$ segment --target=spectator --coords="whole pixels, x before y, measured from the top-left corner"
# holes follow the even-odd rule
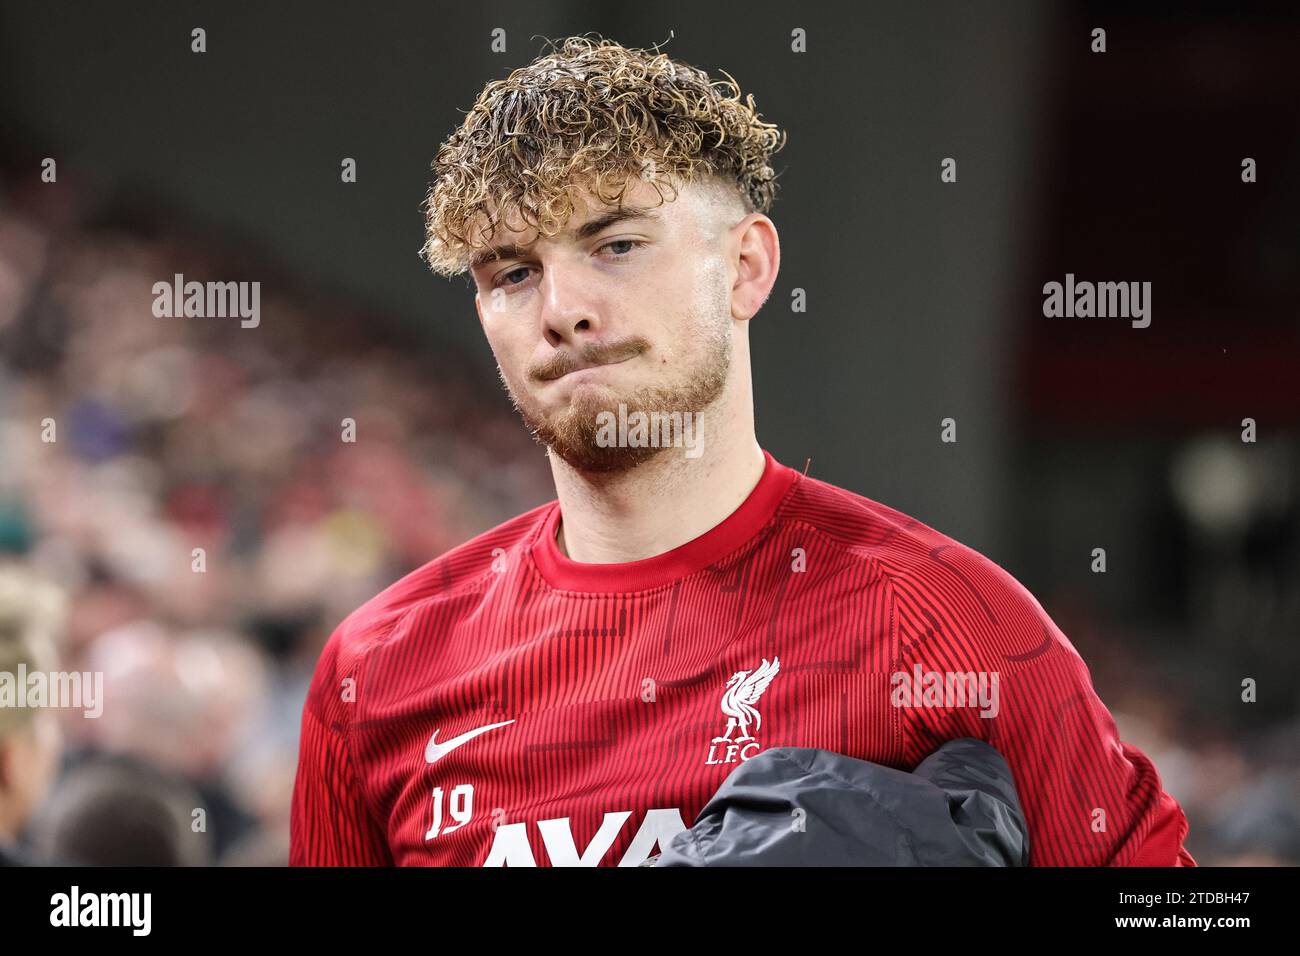
[[[0,865],[20,865],[29,861],[16,845],[32,814],[46,794],[58,764],[62,743],[56,714],[48,708],[30,708],[22,705],[27,683],[19,678],[19,673],[50,672],[55,668],[57,637],[63,625],[64,595],[52,586],[14,567],[0,567],[0,680],[8,683],[8,692],[0,688]]]

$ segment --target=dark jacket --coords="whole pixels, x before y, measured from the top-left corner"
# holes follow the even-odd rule
[[[736,766],[690,828],[672,837],[662,853],[644,864],[662,866],[1028,866],[1028,830],[1007,763],[993,747],[972,737],[947,742],[910,773],[817,748],[773,747]]]

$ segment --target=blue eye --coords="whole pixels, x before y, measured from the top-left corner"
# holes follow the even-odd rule
[[[609,242],[600,248],[607,249],[613,246],[620,245],[627,245],[636,248],[645,245],[643,241],[628,239],[619,239]],[[621,258],[628,253],[623,253],[617,255]],[[628,252],[632,251],[629,248]]]
[[[522,285],[527,279],[532,267],[528,266],[519,266],[500,275],[493,283],[493,289],[501,288],[506,289]],[[633,251],[648,244],[646,240],[626,239],[615,239],[601,245],[597,251],[601,253],[614,247],[624,247],[624,251],[612,252],[608,254],[615,259],[627,259]],[[517,282],[510,277],[518,277]]]

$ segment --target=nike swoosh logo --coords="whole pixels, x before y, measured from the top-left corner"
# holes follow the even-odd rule
[[[437,742],[438,730],[435,730],[428,743],[425,754],[426,762],[432,764],[443,757],[454,749],[483,733],[513,723],[514,719],[503,722],[487,725],[469,731],[442,743]]]

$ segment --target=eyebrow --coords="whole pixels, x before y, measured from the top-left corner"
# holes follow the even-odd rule
[[[644,220],[658,222],[661,217],[649,209],[635,206],[625,206],[607,212],[584,223],[574,231],[568,229],[568,233],[580,241],[593,237],[611,226],[621,222]],[[525,257],[531,246],[507,243],[481,250],[472,256],[470,262],[470,269],[475,269],[490,262],[502,259],[516,259]]]

